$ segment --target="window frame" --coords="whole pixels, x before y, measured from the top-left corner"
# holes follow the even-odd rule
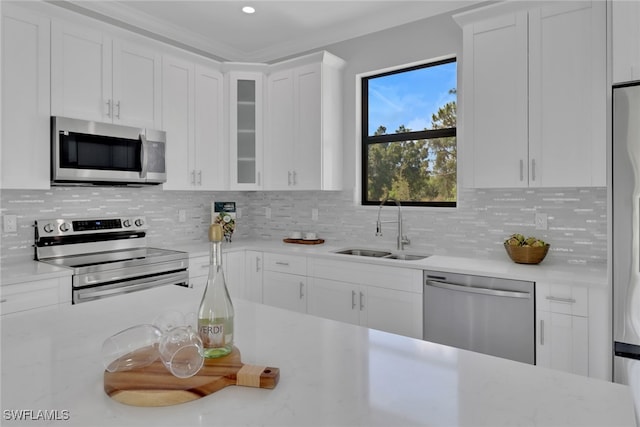
[[[368,156],[368,147],[373,144],[425,139],[434,139],[448,137],[456,137],[456,146],[458,145],[457,136],[457,122],[455,128],[415,131],[411,132],[369,136],[368,131],[369,124],[368,103],[369,98],[368,83],[370,79],[422,69],[454,62],[457,68],[457,57],[453,56],[409,66],[361,77],[360,81],[361,87],[360,99],[361,103],[361,139],[360,144],[361,160],[361,198],[360,202],[362,206],[380,206],[381,201],[367,201],[368,189],[368,171],[369,167]],[[456,190],[456,201],[398,201],[404,206],[449,208],[457,208],[458,194]],[[382,201],[386,205],[394,205],[394,203]],[[459,183],[458,174],[455,182]],[[455,159],[457,165],[459,156]]]

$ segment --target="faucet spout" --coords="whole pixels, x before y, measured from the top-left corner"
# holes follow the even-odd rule
[[[403,222],[401,206],[400,202],[396,200],[392,199],[384,199],[379,206],[377,219],[376,224],[376,236],[382,236],[382,223],[397,223],[397,250],[404,250],[404,245],[410,244],[410,241],[403,231]],[[396,221],[381,221],[380,216],[382,208],[387,202],[394,202],[398,208],[398,216]]]

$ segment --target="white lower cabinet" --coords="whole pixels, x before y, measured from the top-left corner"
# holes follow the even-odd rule
[[[263,252],[247,250],[245,253],[245,281],[244,285],[245,289],[245,296],[248,300],[256,302],[263,302]]]
[[[366,323],[365,304],[365,288],[356,284],[319,278],[309,278],[310,282],[308,300],[308,313],[314,315],[321,317],[353,324],[361,324]]]
[[[307,300],[306,289],[307,277],[271,271],[265,271],[263,274],[263,303],[269,305],[303,313],[307,311]]]
[[[263,303],[269,305],[300,312],[307,312],[307,258],[302,256],[264,253],[263,287],[262,286],[263,295],[262,299]]]
[[[416,338],[422,338],[422,304],[421,295],[413,293],[318,278],[310,278],[307,302],[308,313],[313,315],[363,326]]]
[[[536,341],[537,365],[587,376],[590,376],[589,363],[589,312],[588,289],[584,287],[537,282],[536,287]]]
[[[223,254],[223,269],[228,289],[231,297],[237,297],[244,298],[245,268],[244,251],[236,251]],[[189,287],[203,292],[207,282],[210,264],[210,258],[208,254],[205,256],[194,256],[189,258]]]
[[[586,317],[574,316],[544,311],[537,311],[538,330],[537,335],[537,365],[565,371],[577,374],[588,376],[588,321]]]
[[[47,279],[2,286],[0,289],[0,310],[2,315],[41,308],[65,303],[70,304],[72,297],[72,290],[71,277],[61,278]]]
[[[307,302],[308,312],[315,315],[416,338],[422,339],[422,271],[418,270],[325,259],[309,259],[309,286]]]

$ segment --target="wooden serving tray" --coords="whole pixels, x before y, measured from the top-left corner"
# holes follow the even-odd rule
[[[242,364],[239,350],[235,346],[232,353],[224,357],[213,359],[205,359],[204,366],[195,376],[188,378],[179,378],[172,375],[159,359],[149,366],[133,370],[116,372],[104,371],[104,390],[109,397],[121,403],[134,406],[153,407],[174,405],[200,399],[230,385],[238,385],[261,388],[272,389],[277,385],[279,378],[279,368]]]
[[[309,245],[315,245],[324,243],[326,241],[323,239],[308,240],[302,239],[296,239],[286,238],[282,240],[286,243],[304,244]]]

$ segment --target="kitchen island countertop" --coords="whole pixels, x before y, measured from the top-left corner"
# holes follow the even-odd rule
[[[635,426],[635,420],[629,387],[542,368],[302,314],[236,299],[236,346],[241,350],[243,363],[280,367],[280,382],[274,390],[229,387],[196,401],[162,408],[142,408],[123,405],[109,398],[104,392],[100,347],[103,340],[117,331],[136,324],[152,322],[156,315],[169,310],[196,311],[201,293],[192,289],[166,286],[147,292],[141,292],[80,304],[2,317],[2,425],[29,425],[23,421],[14,421],[19,416],[33,417],[46,410],[59,416],[53,425],[105,426],[316,425],[371,425],[492,426],[511,425],[546,426]],[[30,424],[49,425],[38,419]]]

